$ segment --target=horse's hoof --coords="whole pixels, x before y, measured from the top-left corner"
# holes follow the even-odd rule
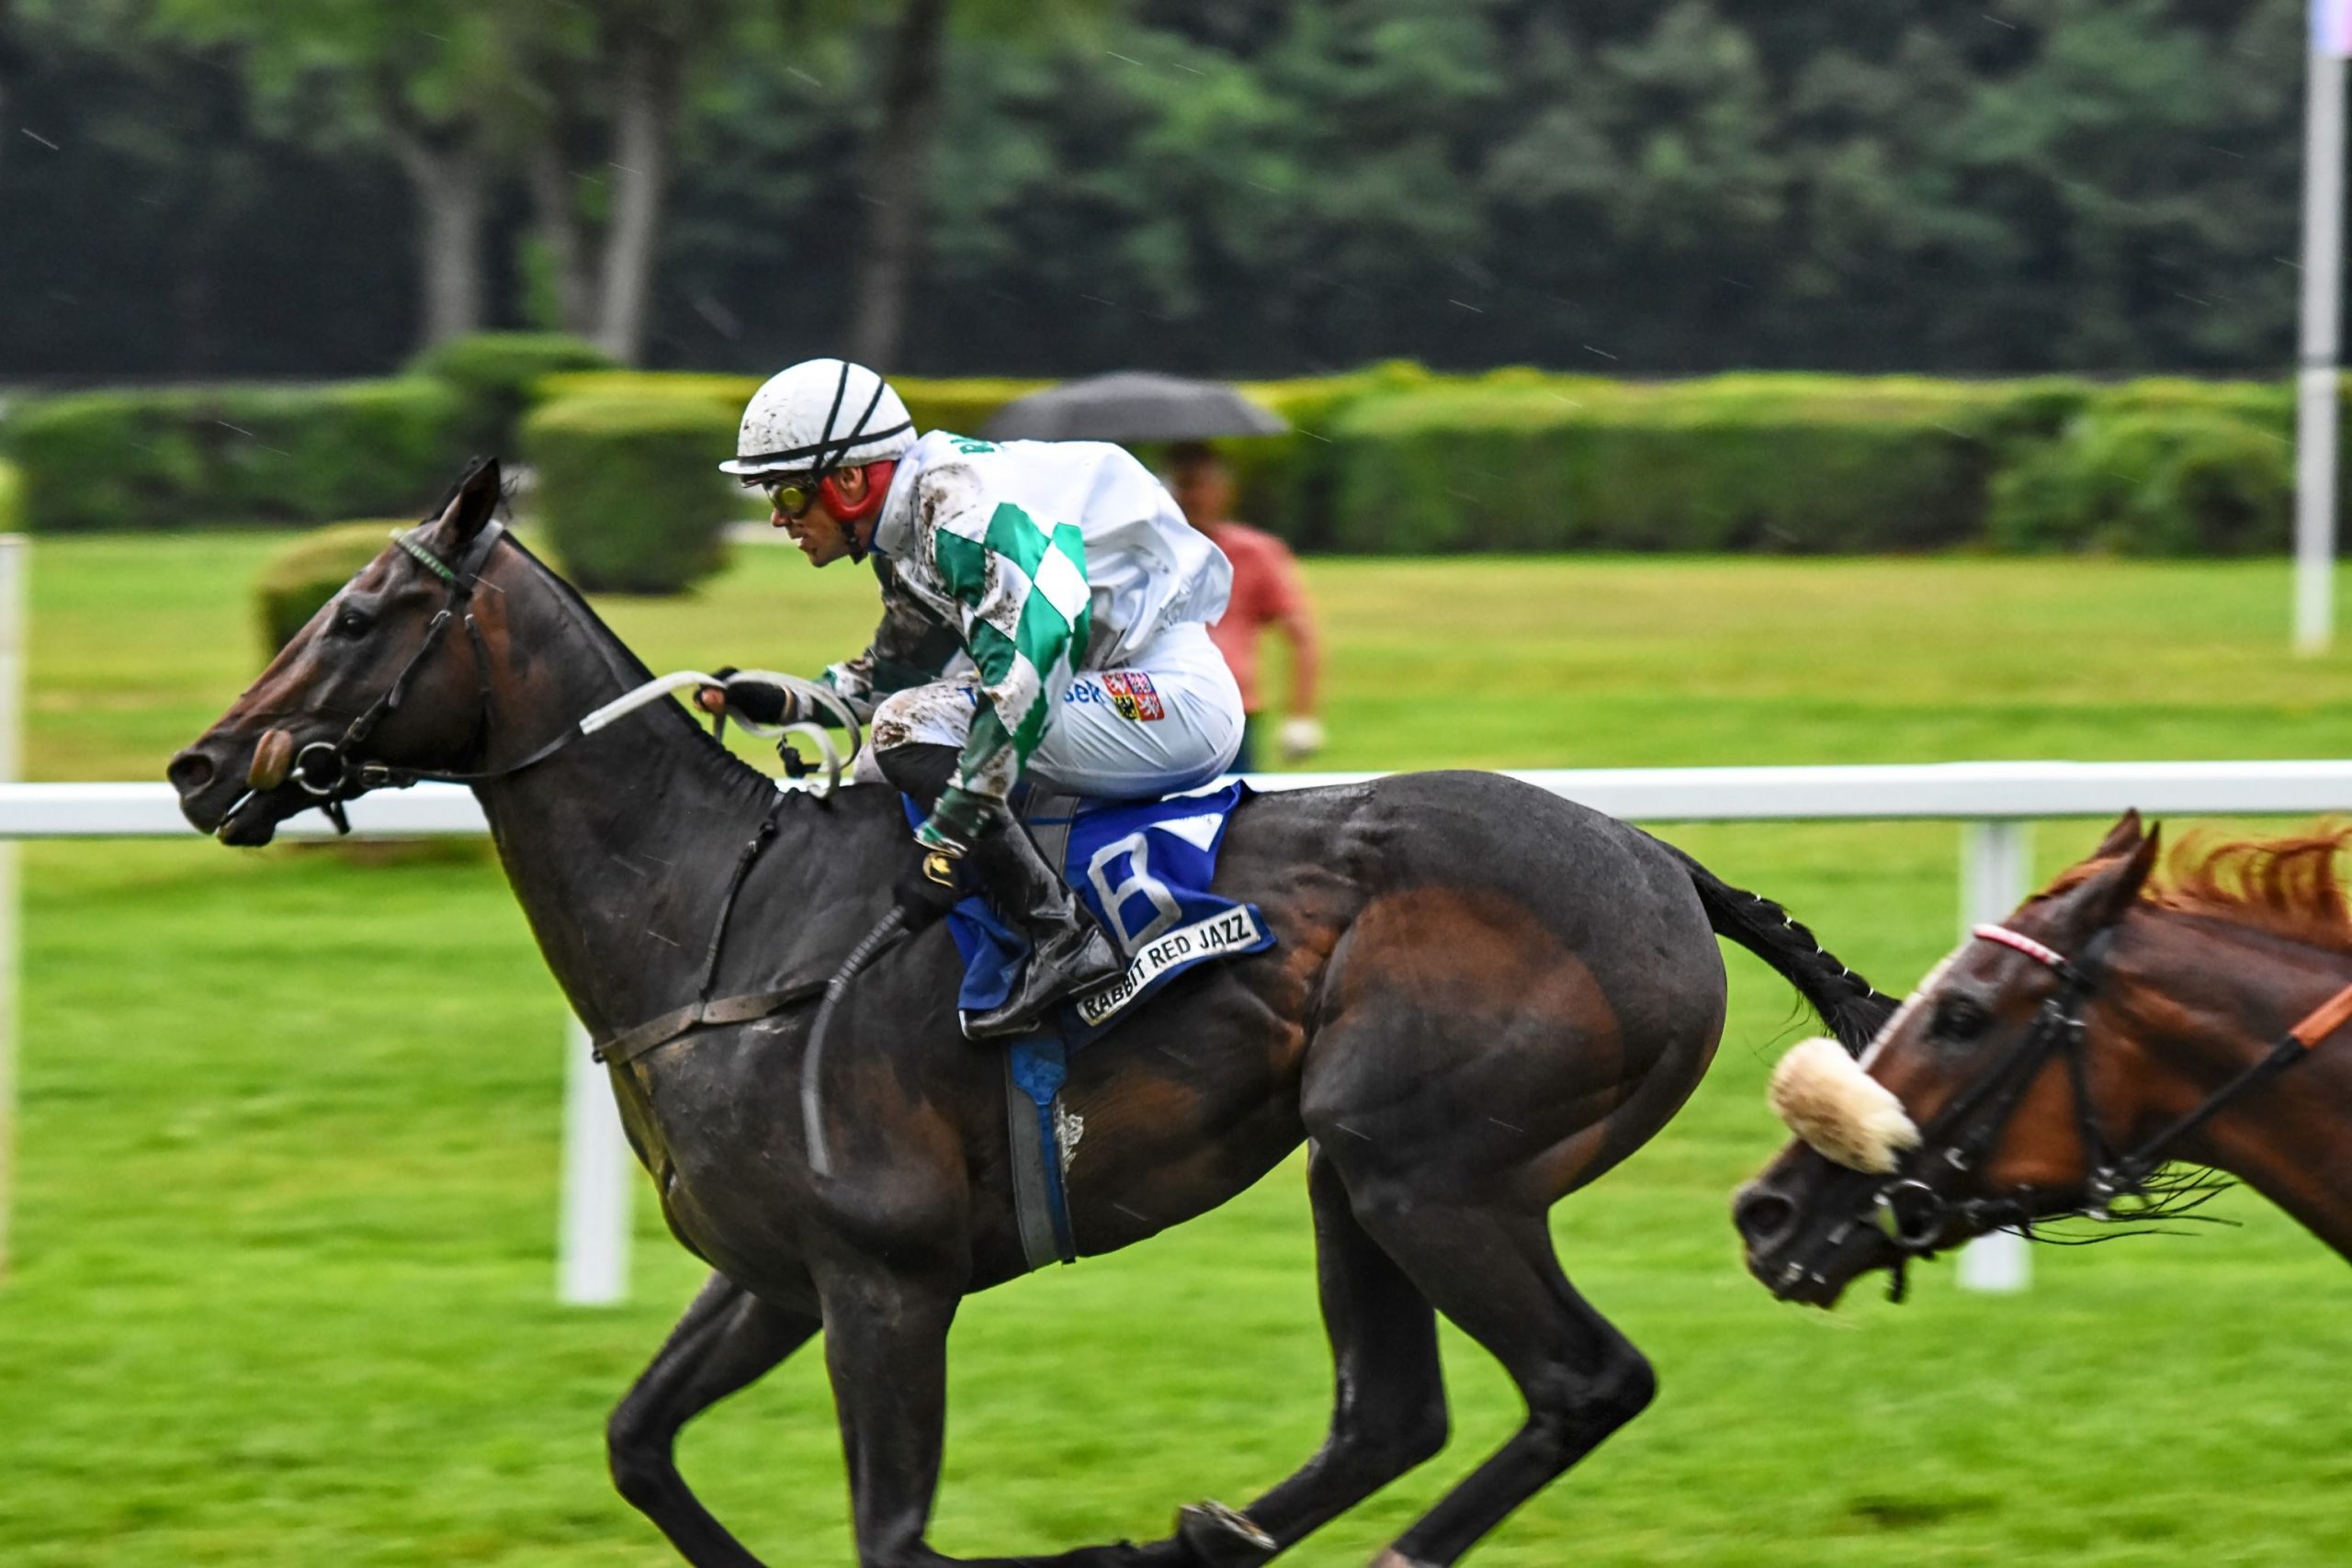
[[[1206,1501],[1179,1509],[1176,1535],[1204,1568],[1253,1568],[1272,1557],[1281,1548],[1273,1538],[1241,1513],[1220,1503]]]

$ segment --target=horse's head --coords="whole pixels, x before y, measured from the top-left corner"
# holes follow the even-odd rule
[[[2117,920],[2136,899],[2157,854],[2158,836],[2131,813],[2116,825],[2094,853],[2024,905],[2003,926],[1984,927],[1931,972],[1857,1063],[1827,1040],[1792,1048],[1773,1075],[1773,1108],[1798,1136],[1735,1199],[1735,1222],[1746,1241],[1748,1268],[1779,1297],[1828,1306],[1863,1272],[1901,1267],[1996,1227],[2101,1208],[2109,1194],[2092,1190],[2103,1151],[2089,1104],[2128,1128],[2139,1119],[2129,1063],[2089,1057],[2081,1022]]]
[[[405,775],[453,772],[474,761],[484,739],[490,671],[484,668],[486,638],[504,643],[503,595],[483,575],[502,530],[492,518],[500,499],[499,466],[491,460],[469,471],[441,514],[395,541],[324,605],[215,724],[170,762],[167,773],[191,824],[232,844],[266,844],[281,820],[314,805],[333,808],[368,787]]]

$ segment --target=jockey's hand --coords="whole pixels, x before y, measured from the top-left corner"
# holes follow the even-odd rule
[[[1310,716],[1293,716],[1283,721],[1278,734],[1278,746],[1283,759],[1287,764],[1299,762],[1319,751],[1325,744],[1324,728],[1319,720]]]
[[[763,725],[782,725],[797,719],[798,704],[792,692],[765,682],[736,679],[737,667],[726,666],[713,672],[725,685],[705,685],[696,689],[695,705],[711,714],[731,712],[742,717]]]
[[[894,902],[903,914],[907,930],[919,930],[944,917],[963,896],[959,875],[963,848],[960,844],[934,847],[918,842],[915,858],[901,874],[894,888]]]
[[[995,831],[1006,820],[1002,805],[972,794],[952,782],[942,793],[930,816],[916,830],[917,841],[932,847],[946,848],[959,856],[966,848]]]

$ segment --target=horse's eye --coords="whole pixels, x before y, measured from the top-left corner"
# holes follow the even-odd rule
[[[1957,1043],[1973,1042],[1984,1034],[1992,1022],[1992,1013],[1981,1002],[1965,996],[1948,996],[1939,1002],[1933,1018],[1932,1032],[1939,1039]]]
[[[364,636],[373,626],[373,617],[365,610],[354,605],[346,605],[340,609],[331,624],[331,633],[338,637],[355,638]]]

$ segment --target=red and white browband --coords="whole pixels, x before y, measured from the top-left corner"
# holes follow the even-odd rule
[[[1984,923],[1973,926],[1971,936],[2008,947],[2053,969],[2064,969],[2068,966],[2065,958],[2054,950],[2035,940],[1999,924]]]
[[[2289,1038],[2307,1051],[2352,1021],[2352,985],[2346,985],[2312,1010],[2288,1032]],[[2070,967],[2063,955],[2041,942],[1998,924],[1987,923],[1972,926],[1972,936],[2011,948],[2057,971],[2067,972]]]

